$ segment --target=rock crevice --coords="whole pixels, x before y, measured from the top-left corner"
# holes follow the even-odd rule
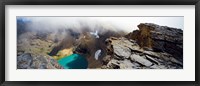
[[[108,56],[103,59],[104,64],[103,64],[102,68],[108,68],[112,69],[115,68],[123,68],[148,69],[182,69],[183,67],[183,32],[181,29],[173,28],[165,26],[160,26],[155,24],[149,23],[142,23],[138,25],[139,30],[136,30],[130,33],[124,37],[117,38],[113,37],[111,37],[106,40]]]

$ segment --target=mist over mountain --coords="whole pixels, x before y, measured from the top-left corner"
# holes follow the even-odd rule
[[[181,69],[183,66],[183,39],[183,32],[181,29],[164,26],[160,26],[156,24],[150,23],[142,23],[138,25],[138,28],[133,28],[130,32],[124,27],[120,27],[120,24],[115,24],[117,23],[101,21],[89,18],[81,17],[72,17],[66,18],[58,17],[54,18],[44,17],[36,17],[38,18],[30,17],[17,17],[17,64],[18,69],[55,69],[60,69],[65,68],[59,63],[64,58],[73,58],[73,56],[80,56],[85,58],[88,63],[88,68],[118,69],[137,68],[144,69],[142,68],[163,69],[171,69],[169,68]]]
[[[105,40],[110,37],[120,37],[126,35],[126,32],[112,24],[106,24],[102,22],[87,20],[84,21],[80,19],[72,19],[68,21],[61,20],[57,20],[53,21],[54,20],[46,18],[39,20],[41,19],[35,19],[18,18],[17,22],[18,26],[17,29],[18,40],[23,39],[30,39],[25,35],[20,35],[29,32],[36,34],[35,35],[34,37],[44,40],[52,41],[54,43],[52,46],[52,50],[48,52],[50,56],[55,56],[60,50],[67,49],[73,47],[77,47],[75,51],[73,52],[80,53],[88,53],[86,54],[85,54],[89,60],[92,60],[89,62],[99,63],[100,66],[100,62],[102,59],[106,54],[106,50]],[[101,50],[102,54],[101,55],[97,61],[94,59],[95,53],[97,50]],[[93,36],[91,33],[93,32],[97,32],[99,37],[100,38],[96,38],[94,34]],[[97,66],[93,64],[92,63],[91,67],[95,67]]]

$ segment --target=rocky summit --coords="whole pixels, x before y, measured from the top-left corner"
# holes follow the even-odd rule
[[[103,64],[102,68],[105,69],[156,69],[182,69],[183,67],[183,32],[181,29],[173,28],[165,26],[160,26],[155,24],[149,23],[142,23],[138,25],[139,30],[136,30],[130,33],[124,37],[117,38],[115,37],[111,37],[106,40],[107,50],[107,55],[103,60],[102,64]]]
[[[128,33],[121,31],[113,31],[109,29],[103,30],[100,26],[98,30],[94,31],[89,29],[83,29],[79,32],[71,29],[65,28],[58,29],[58,31],[35,31],[26,29],[25,27],[23,28],[24,25],[18,26],[18,29],[24,29],[22,30],[18,30],[17,41],[17,69],[61,69],[66,68],[65,60],[66,61],[77,59],[78,58],[72,55],[78,55],[82,56],[82,57],[87,60],[83,60],[88,64],[83,68],[87,67],[87,69],[183,69],[183,30],[166,26],[161,26],[156,24],[150,23],[140,23],[138,26],[139,29]],[[78,66],[80,62],[76,61]],[[64,65],[59,63],[65,63]],[[59,61],[65,61],[63,62],[59,62]]]
[[[151,23],[142,23],[138,25],[139,30],[136,30],[131,33],[130,32],[127,36],[126,34],[126,38],[136,40],[138,44],[139,44],[141,48],[150,48],[154,50],[156,52],[166,52],[170,54],[175,58],[181,61],[182,63],[183,57],[183,31],[180,29],[165,26],[161,26]]]

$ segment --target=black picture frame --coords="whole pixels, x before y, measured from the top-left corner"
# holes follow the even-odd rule
[[[64,86],[80,86],[78,85],[91,86],[95,85],[102,86],[110,86],[114,85],[119,86],[199,86],[199,68],[199,61],[200,63],[199,56],[199,39],[200,19],[200,0],[2,0],[1,2],[0,0],[1,5],[0,6],[0,23],[0,49],[1,49],[0,56],[1,54],[0,61],[0,80],[1,78],[0,84],[3,86],[27,86],[31,85],[42,86],[47,86],[51,85],[59,86],[63,85]],[[195,72],[196,78],[195,76],[195,81],[125,81],[121,82],[117,81],[98,81],[88,82],[78,81],[74,82],[66,81],[40,81],[5,81],[5,55],[5,29],[5,6],[8,5],[195,5]]]

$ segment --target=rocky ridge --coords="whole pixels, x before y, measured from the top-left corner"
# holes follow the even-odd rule
[[[17,68],[20,69],[63,69],[57,62],[56,58],[54,58],[54,55],[57,55],[61,57],[73,53],[86,53],[87,59],[90,63],[89,68],[115,69],[183,69],[183,31],[180,29],[165,26],[161,26],[151,23],[142,23],[138,25],[139,30],[135,30],[125,36],[120,36],[118,33],[117,35],[111,32],[105,33],[104,35],[100,34],[100,39],[93,38],[89,33],[76,35],[71,37],[68,35],[60,35],[61,33],[45,33],[26,32],[18,36],[17,47]],[[99,60],[95,60],[94,55],[93,55],[97,49],[101,49],[103,53],[101,53],[101,57]],[[59,31],[64,34],[65,34],[65,31]],[[69,32],[72,33],[74,32]]]
[[[160,26],[155,24],[149,23],[140,23],[142,24],[138,25],[139,30],[134,31],[130,33],[124,37],[117,38],[113,37],[109,38],[106,40],[107,48],[107,55],[103,60],[103,64],[102,68],[105,69],[133,69],[131,68],[138,69],[182,69],[183,67],[183,55],[182,57],[183,49],[183,45],[182,34],[183,34],[182,30],[176,28],[172,28],[165,26]]]
[[[50,40],[45,40],[41,38],[37,38],[42,36],[35,36],[38,34],[34,33],[27,32],[22,35],[19,36],[17,48],[17,68],[20,69],[60,69],[62,68],[57,62],[55,59],[48,55],[47,54],[51,49],[55,43],[54,43]]]

